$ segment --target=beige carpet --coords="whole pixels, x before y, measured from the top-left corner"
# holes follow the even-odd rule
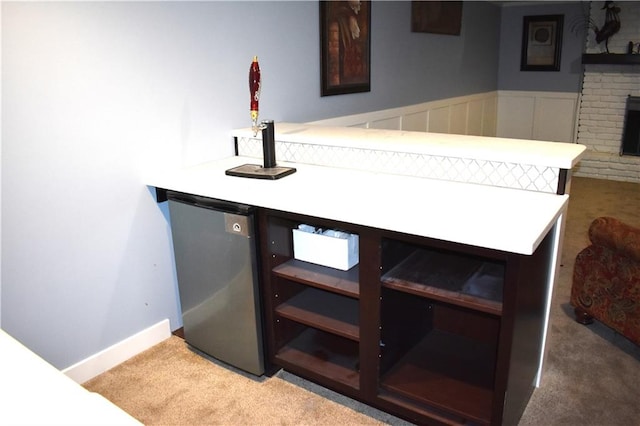
[[[384,421],[365,415],[306,389],[300,387],[277,376],[258,379],[204,358],[188,349],[181,338],[173,337],[85,384],[86,388],[100,393],[147,425],[310,425],[343,423],[348,424],[382,424]]]
[[[200,356],[189,349],[179,337],[173,337],[84,384],[87,389],[100,393],[144,423],[150,425],[308,425],[407,424],[401,420],[282,371],[273,377],[258,379]],[[578,252],[589,243],[586,232],[591,221],[597,216],[610,215],[640,227],[640,184],[580,178],[574,178],[573,182],[559,279],[554,293],[549,334],[549,349],[542,387],[536,389],[520,423],[524,425],[640,425],[640,348],[598,323],[585,327],[573,321],[572,308],[568,305],[573,260]]]

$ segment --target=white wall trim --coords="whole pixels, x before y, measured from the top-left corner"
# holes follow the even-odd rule
[[[422,131],[487,136],[496,136],[497,91],[488,92],[438,100],[400,107],[321,120],[308,123],[330,126],[352,127],[412,131]]]
[[[580,98],[580,93],[567,92],[512,91],[497,91],[444,99],[400,107],[315,121],[309,124],[411,131],[420,131],[510,138],[574,143],[577,135],[577,115]]]
[[[153,346],[165,340],[171,336],[170,323],[168,318],[107,348],[61,371],[79,384],[83,383]]]

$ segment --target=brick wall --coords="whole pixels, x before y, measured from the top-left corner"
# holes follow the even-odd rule
[[[578,129],[577,142],[586,145],[588,149],[586,154],[575,170],[575,175],[613,180],[640,182],[640,157],[619,155],[623,130],[626,100],[629,95],[640,96],[640,65],[599,65],[585,65],[583,84],[578,120]],[[640,43],[640,2],[616,2],[620,10],[621,30],[609,40],[609,53],[626,53],[628,42]],[[604,21],[604,12],[600,9],[604,2],[591,2],[591,15],[594,22],[600,26]],[[593,33],[589,33],[586,52],[593,53],[604,51],[604,42],[599,45],[595,43]]]

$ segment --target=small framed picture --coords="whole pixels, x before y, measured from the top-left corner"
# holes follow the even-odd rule
[[[523,27],[521,61],[521,71],[559,71],[561,54],[564,15],[541,15],[539,16],[525,16],[523,19]]]
[[[428,1],[411,1],[411,31],[415,32],[432,33],[450,35],[460,35],[462,18],[462,1],[437,1],[432,0]]]

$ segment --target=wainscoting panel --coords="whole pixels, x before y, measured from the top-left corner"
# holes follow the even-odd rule
[[[575,99],[570,99],[554,97],[541,97],[536,98],[535,122],[534,127],[533,139],[542,140],[568,142],[574,142],[576,108],[577,106],[577,95]]]
[[[497,136],[498,103],[498,97],[496,96],[494,97],[485,99],[482,103],[482,136]]]
[[[498,102],[498,120],[497,137],[504,137],[522,139],[532,139],[533,135],[533,125],[535,106],[535,97],[526,95],[520,96],[515,95],[503,96],[501,92]]]
[[[331,126],[355,127],[458,134],[565,142],[575,142],[576,118],[579,94],[573,93],[515,91],[496,91],[423,103],[414,105],[322,120],[309,123]]]
[[[496,136],[497,104],[497,91],[440,100],[402,107],[316,121],[309,123],[331,126],[362,127],[367,128],[433,132],[490,136]]]
[[[428,122],[428,132],[441,133],[449,133],[450,126],[449,128],[450,107],[448,106],[438,108],[434,108],[429,111]]]
[[[402,117],[398,116],[372,121],[370,126],[371,128],[380,129],[396,130],[401,127],[401,123]]]
[[[403,117],[403,122],[402,129],[408,131],[418,131],[425,132],[427,131],[428,115],[428,111],[422,111],[412,114],[408,114]]]
[[[467,134],[471,135],[482,136],[483,122],[483,107],[485,102],[480,100],[476,101],[472,101],[468,103],[467,131]]]
[[[575,143],[576,123],[579,93],[551,92],[507,91],[499,91],[498,98],[498,122],[497,136],[501,137],[538,140]]]
[[[449,129],[448,133],[457,134],[467,134],[468,103],[461,103],[450,106],[450,122]]]

